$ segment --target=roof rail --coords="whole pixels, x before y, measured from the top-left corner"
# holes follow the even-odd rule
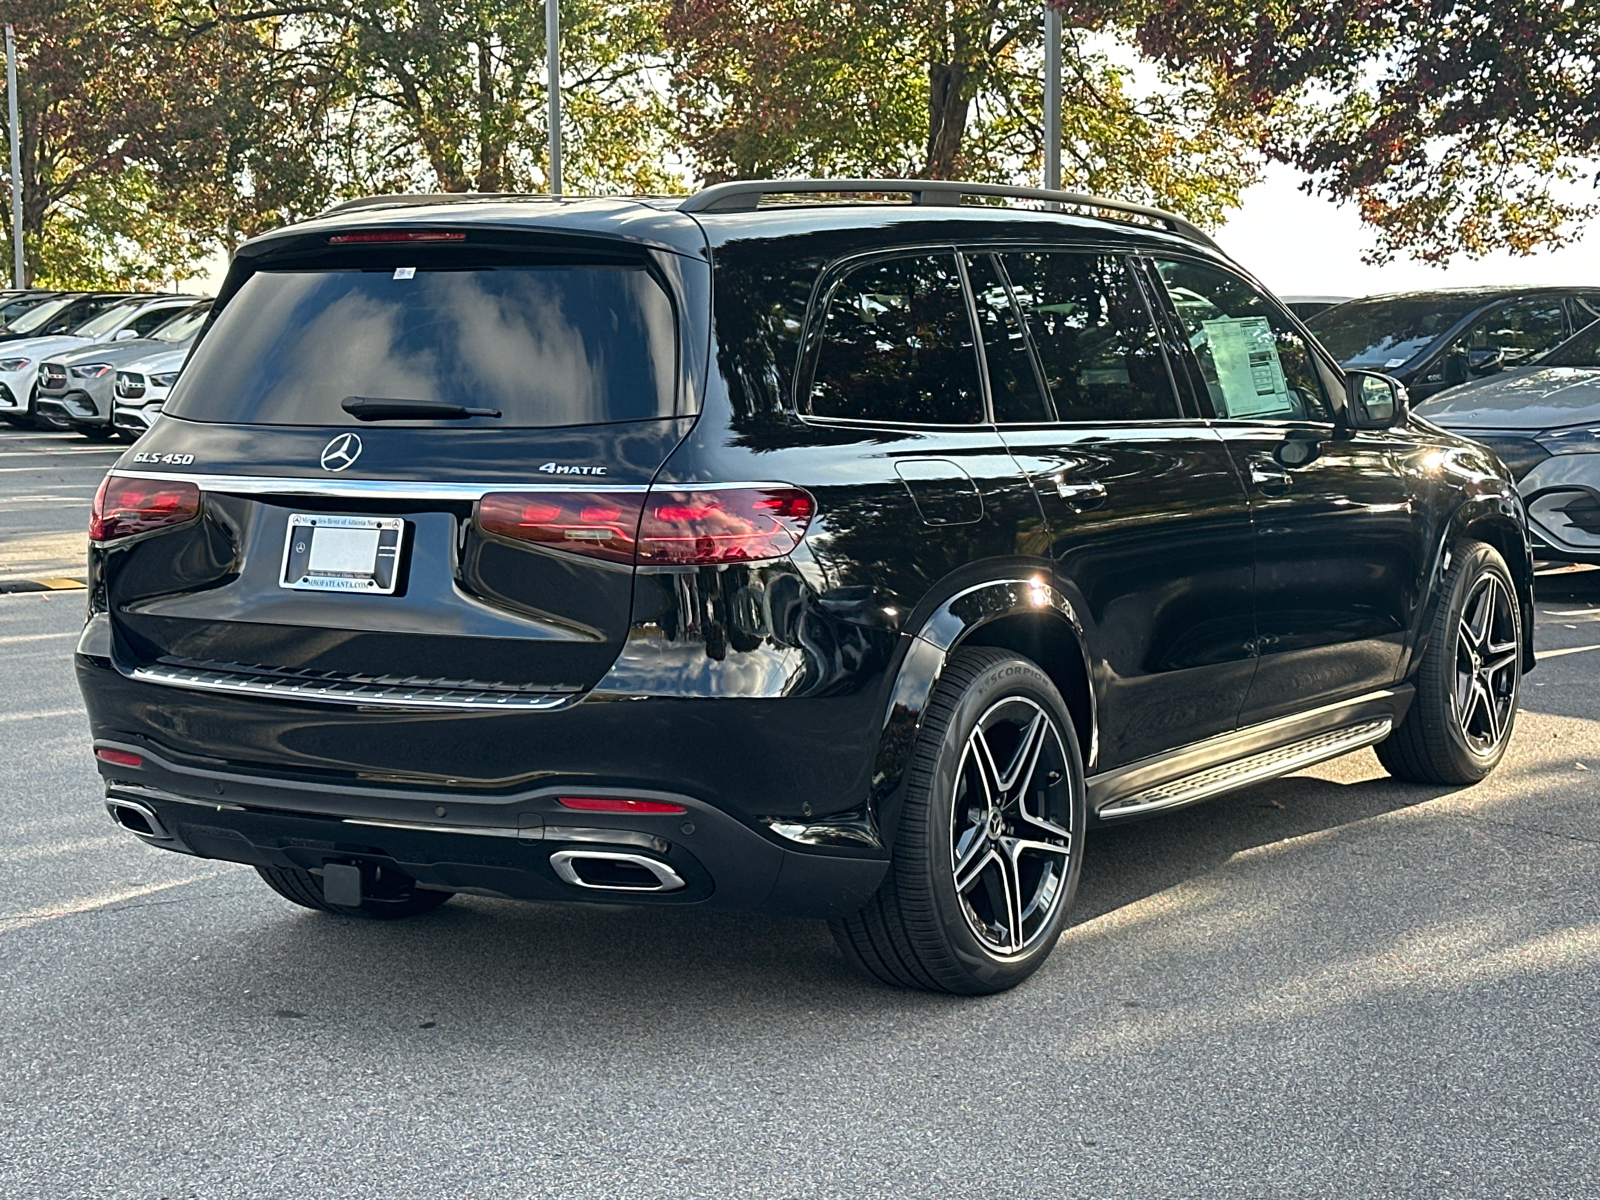
[[[817,193],[909,193],[913,204],[938,205],[959,205],[964,198],[985,196],[1037,200],[1074,208],[1119,213],[1143,218],[1187,239],[1220,250],[1210,237],[1187,219],[1159,208],[1093,195],[1030,187],[942,180],[868,179],[775,179],[726,182],[699,190],[677,206],[681,213],[754,211],[764,196]]]

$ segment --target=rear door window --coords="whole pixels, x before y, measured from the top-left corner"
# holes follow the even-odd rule
[[[678,338],[670,299],[656,279],[643,266],[567,264],[445,268],[265,270],[250,277],[199,344],[165,411],[190,420],[271,425],[354,425],[357,419],[340,406],[348,398],[427,401],[501,413],[451,421],[452,426],[553,427],[668,417],[674,415]]]
[[[984,422],[984,409],[973,333],[956,256],[950,252],[878,260],[853,268],[831,288],[821,328],[809,400],[809,414],[819,417],[941,425],[966,425]]]
[[[1036,354],[1054,419],[1063,422],[1118,422],[1177,419],[1181,413],[1149,310],[1125,260],[1117,256],[1081,252],[1019,251],[999,255]]]

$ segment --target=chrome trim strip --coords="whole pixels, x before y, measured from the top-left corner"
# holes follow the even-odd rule
[[[359,499],[475,501],[492,492],[558,492],[571,491],[645,493],[651,486],[647,484],[614,484],[595,481],[595,476],[561,476],[562,482],[547,481],[453,482],[304,478],[207,474],[112,468],[113,473],[124,477],[191,482],[204,491],[242,495],[310,496]],[[753,481],[725,483],[660,482],[662,489],[706,491],[742,488],[770,488],[791,486],[774,482]]]
[[[198,691],[251,695],[298,701],[414,710],[545,711],[566,706],[578,698],[576,694],[476,692],[445,688],[381,686],[325,680],[294,681],[235,673],[209,672],[173,667],[140,666],[127,673],[135,680]]]
[[[550,863],[557,875],[565,882],[585,889],[615,892],[662,892],[678,890],[687,885],[669,865],[641,855],[599,851],[576,851],[562,850],[551,855]],[[574,860],[596,860],[622,863],[647,869],[658,880],[655,887],[634,887],[588,883],[579,877],[573,865]]]
[[[1393,727],[1393,720],[1386,717],[1341,731],[1316,735],[1303,741],[1222,764],[1147,790],[1102,807],[1096,814],[1103,822],[1186,805],[1227,793],[1325,761],[1382,740],[1388,736]]]
[[[203,800],[180,795],[150,785],[120,782],[107,784],[107,799],[128,799],[134,796],[190,805],[216,811],[246,811],[246,806],[215,800]],[[160,762],[147,750],[140,749],[137,751],[154,761]]]
[[[537,828],[523,829],[502,827],[446,825],[374,819],[342,818],[341,823],[348,825],[431,833],[444,833],[507,838],[523,840],[538,840],[542,832]]]

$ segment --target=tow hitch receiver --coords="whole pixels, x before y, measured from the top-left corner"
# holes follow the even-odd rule
[[[361,871],[358,866],[330,862],[323,865],[323,898],[328,904],[353,908],[360,907],[362,900]]]

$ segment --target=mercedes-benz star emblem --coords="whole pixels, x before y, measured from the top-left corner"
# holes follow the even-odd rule
[[[347,433],[333,438],[322,451],[320,462],[324,469],[333,472],[341,471],[353,464],[361,453],[363,443],[356,433]]]

